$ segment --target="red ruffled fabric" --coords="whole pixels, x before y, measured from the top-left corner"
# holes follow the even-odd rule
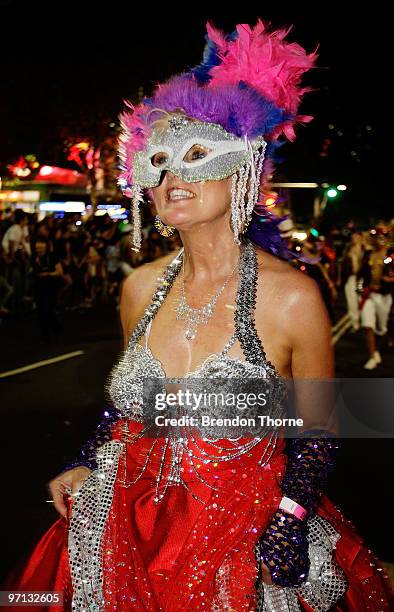
[[[215,490],[203,483],[193,471],[185,471],[182,475],[191,491],[204,500],[204,504],[197,500],[182,486],[170,486],[159,504],[153,502],[160,452],[154,453],[142,477],[132,486],[124,486],[118,477],[103,541],[103,588],[106,612],[118,611],[179,612],[186,610],[210,610],[215,602],[220,610],[247,611],[256,610],[255,584],[257,573],[254,546],[278,506],[281,497],[280,480],[285,468],[284,444],[281,440],[267,467],[256,465],[263,449],[261,443],[238,459],[214,466],[199,464],[199,473]],[[340,535],[335,552],[336,560],[346,574],[349,586],[345,595],[335,608],[336,612],[388,611],[394,609],[394,599],[387,576],[352,525],[324,495],[317,512],[329,521]],[[37,608],[41,611],[70,610],[71,585],[67,551],[67,521],[59,519],[40,541],[23,572],[11,587],[20,590],[64,591],[64,605]],[[143,465],[150,441],[144,438],[136,445],[128,445],[127,459],[121,458],[118,474],[126,473],[128,481],[135,477]],[[121,427],[115,429],[114,437],[120,439]],[[310,612],[311,607],[300,601],[304,611]]]
[[[329,521],[340,535],[335,552],[335,557],[339,565],[345,573],[349,587],[340,604],[335,608],[336,612],[357,612],[362,611],[381,612],[394,610],[394,596],[392,586],[386,572],[380,562],[366,545],[351,522],[345,518],[339,509],[335,507],[327,497],[323,496],[318,511],[321,516]]]
[[[12,606],[0,607],[1,610],[20,612],[26,610],[38,612],[61,612],[65,610],[71,610],[71,598],[72,594],[67,547],[68,531],[68,523],[66,519],[60,517],[50,528],[39,541],[22,572],[13,572],[7,579],[6,583],[2,585],[1,590],[15,590],[28,592],[37,591],[46,591],[62,593],[63,603],[59,605]]]

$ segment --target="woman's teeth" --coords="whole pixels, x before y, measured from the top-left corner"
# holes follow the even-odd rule
[[[189,191],[182,189],[173,189],[168,192],[168,199],[171,200],[185,199],[189,199],[194,198],[195,194]]]

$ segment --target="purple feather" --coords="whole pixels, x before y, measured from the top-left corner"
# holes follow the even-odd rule
[[[281,236],[278,226],[286,217],[279,217],[270,213],[262,207],[259,207],[261,211],[259,214],[253,213],[252,218],[246,232],[247,237],[263,249],[282,259],[289,260],[294,259],[294,254],[288,248],[286,242]]]
[[[240,137],[246,136],[254,138],[263,133],[268,135],[278,126],[288,119],[288,114],[248,85],[241,83],[236,87],[229,85],[225,85],[213,88],[201,87],[189,73],[171,78],[166,84],[160,86],[152,100],[152,107],[170,112],[180,111],[186,115],[202,121],[219,124],[226,130]],[[153,112],[149,121],[154,121],[156,117]]]

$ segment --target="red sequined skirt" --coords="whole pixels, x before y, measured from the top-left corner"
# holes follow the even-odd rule
[[[148,611],[157,612],[229,610],[238,612],[256,610],[257,605],[255,584],[258,574],[254,547],[261,533],[265,530],[281,499],[280,481],[285,468],[284,443],[279,441],[266,467],[258,465],[262,442],[237,459],[214,465],[199,464],[199,472],[186,470],[182,475],[189,489],[179,484],[169,486],[159,503],[154,503],[157,472],[160,467],[160,451],[153,453],[148,465],[138,479],[151,441],[143,438],[135,445],[127,445],[127,452],[121,455],[111,503],[102,539],[102,575],[104,606],[106,612]],[[334,555],[348,582],[347,592],[334,609],[338,612],[387,611],[394,609],[391,589],[386,574],[350,523],[328,499],[323,495],[317,513],[330,522],[339,535]],[[69,520],[59,519],[40,540],[21,575],[8,587],[26,591],[63,591],[64,606],[48,606],[34,609],[54,612],[71,609],[72,590],[67,546]],[[121,427],[115,429],[114,438],[121,440]],[[312,609],[300,599],[301,608],[307,612]]]

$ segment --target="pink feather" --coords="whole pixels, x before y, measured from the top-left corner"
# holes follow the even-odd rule
[[[125,100],[125,105],[133,112],[125,112],[120,115],[121,132],[118,139],[118,152],[122,169],[119,174],[118,181],[120,185],[123,183],[131,184],[133,182],[132,169],[133,153],[144,149],[150,132],[150,128],[147,122],[147,108],[143,103],[136,106]]]
[[[314,65],[317,57],[317,52],[308,54],[299,44],[283,42],[291,28],[268,32],[267,27],[259,18],[254,29],[246,24],[240,24],[236,27],[238,35],[237,40],[227,41],[222,33],[208,23],[207,30],[209,38],[216,43],[222,63],[213,67],[210,72],[212,77],[207,87],[211,88],[227,84],[235,84],[243,80],[279,107],[295,116],[302,97],[309,88],[300,87],[301,76]]]

